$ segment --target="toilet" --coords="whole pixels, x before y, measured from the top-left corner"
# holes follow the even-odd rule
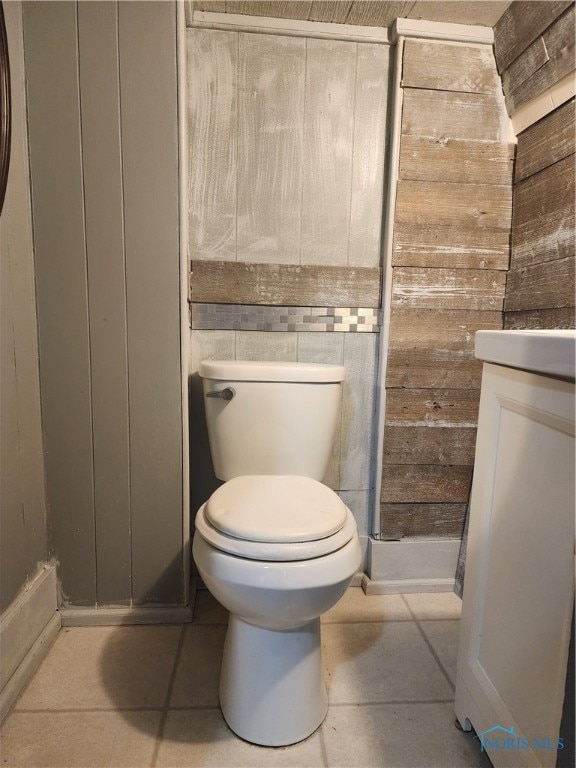
[[[217,600],[230,611],[218,692],[225,721],[238,736],[254,744],[279,747],[300,741],[315,731],[324,719],[328,706],[321,659],[320,616],[338,601],[361,566],[361,551],[354,517],[336,493],[321,483],[327,468],[339,411],[344,370],[343,366],[306,363],[203,360],[200,366],[211,454],[216,476],[224,482],[198,510],[192,554],[204,583]]]

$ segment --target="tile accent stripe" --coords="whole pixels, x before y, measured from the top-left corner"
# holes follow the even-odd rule
[[[380,313],[378,309],[359,307],[350,308],[343,307],[275,306],[203,303],[191,303],[191,328],[195,330],[228,330],[334,332],[373,333],[379,331]]]

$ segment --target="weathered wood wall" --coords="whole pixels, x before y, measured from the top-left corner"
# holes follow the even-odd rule
[[[198,364],[204,358],[296,360],[344,364],[346,371],[341,417],[325,482],[338,491],[355,514],[360,534],[368,534],[370,489],[373,482],[377,341],[376,326],[341,323],[336,331],[336,324],[292,323],[283,307],[317,308],[324,314],[344,312],[346,307],[377,316],[380,303],[380,247],[385,167],[390,50],[388,46],[202,29],[187,29],[189,192],[189,254],[191,261],[190,297],[195,318],[205,311],[207,324],[193,325],[191,333],[191,496],[193,508],[203,502],[215,486],[206,438]],[[251,330],[261,308],[278,310],[267,331]]]
[[[569,0],[558,0],[529,2],[525,1],[513,2],[495,25],[495,55],[502,82],[508,111],[511,115],[520,107],[544,92],[574,70],[575,62],[575,4]]]
[[[510,270],[507,280],[505,307],[505,328],[572,328],[575,323],[574,153],[575,149],[575,106],[572,98],[519,133],[514,180]],[[517,2],[512,4],[495,27],[495,51],[510,114],[548,90],[575,69],[574,45],[575,9],[571,2]]]
[[[381,502],[381,536],[388,539],[416,536],[460,537],[464,522],[472,474],[481,366],[473,356],[475,330],[501,327],[511,224],[511,188],[514,147],[507,142],[506,118],[498,74],[490,47],[409,40],[405,44],[402,76],[403,98],[399,175],[394,228],[391,320],[386,382],[387,386]]]

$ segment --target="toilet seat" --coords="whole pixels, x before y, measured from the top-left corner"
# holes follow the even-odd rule
[[[252,542],[289,543],[315,541],[329,537],[338,532],[346,523],[346,507],[334,491],[312,478],[292,475],[247,475],[233,478],[215,491],[207,501],[205,513],[207,521],[223,534]]]
[[[222,485],[199,510],[195,522],[198,533],[210,544],[221,551],[246,559],[266,561],[293,561],[308,560],[330,554],[346,545],[356,533],[356,523],[353,515],[334,492],[311,478],[296,476],[240,476]]]

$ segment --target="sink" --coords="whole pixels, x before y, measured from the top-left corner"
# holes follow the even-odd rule
[[[575,379],[576,330],[502,330],[500,331],[478,331],[475,336],[475,354],[477,358],[489,362],[530,371],[546,375]]]

